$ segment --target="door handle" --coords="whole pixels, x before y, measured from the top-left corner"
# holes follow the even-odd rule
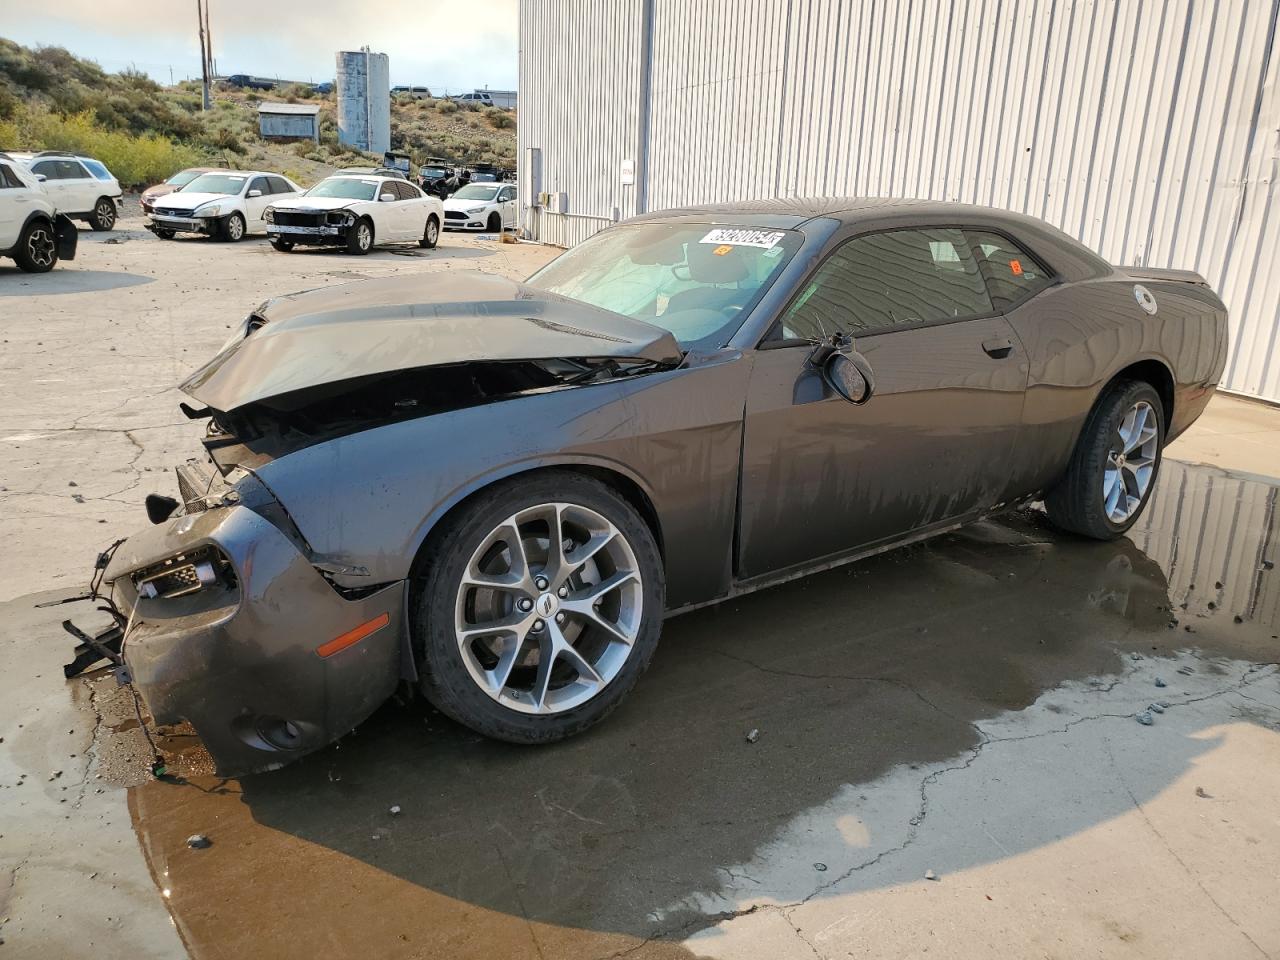
[[[1008,357],[1012,351],[1014,345],[1011,338],[997,338],[982,342],[982,349],[991,357],[997,359],[1003,359]]]

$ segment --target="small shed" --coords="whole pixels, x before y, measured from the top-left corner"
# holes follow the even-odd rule
[[[265,139],[290,140],[308,139],[319,142],[319,105],[296,103],[264,102],[259,105],[260,136]]]

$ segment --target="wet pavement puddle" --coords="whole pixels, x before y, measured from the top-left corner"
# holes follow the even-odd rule
[[[628,950],[647,957],[693,955],[677,943],[750,895],[779,899],[806,894],[748,869],[762,851],[785,845],[816,861],[804,835],[855,850],[876,847],[857,805],[889,802],[858,787],[883,777],[964,756],[992,730],[1015,731],[1021,721],[1071,723],[1091,697],[1128,682],[1137,700],[1159,694],[1192,702],[1205,691],[1267,675],[1252,665],[1277,661],[1280,603],[1278,485],[1167,460],[1155,498],[1128,538],[1106,544],[1063,537],[1031,510],[669,621],[655,663],[623,706],[594,731],[557,746],[524,749],[481,739],[421,705],[389,704],[340,743],[278,772],[226,782],[193,772],[180,784],[144,781],[130,791],[130,808],[141,844],[182,936],[195,957],[601,957]],[[910,832],[915,800],[881,812]],[[192,851],[184,842],[194,832],[210,836],[212,848]],[[197,759],[199,748],[189,737],[165,744]],[[1170,763],[1182,769],[1207,745],[1192,745]],[[1104,804],[1071,829],[1109,815]],[[835,872],[849,853],[823,855]]]

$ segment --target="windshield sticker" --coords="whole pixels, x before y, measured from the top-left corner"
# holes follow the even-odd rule
[[[774,248],[785,236],[784,232],[747,229],[736,229],[720,228],[712,230],[701,239],[700,243],[707,244],[754,247],[768,250]]]
[[[733,247],[727,244],[723,244],[715,248],[713,255],[722,256],[726,255],[732,251]]]
[[[1023,269],[1019,259],[1012,259],[1010,262],[1011,273],[1015,276],[1021,276],[1023,272]]]

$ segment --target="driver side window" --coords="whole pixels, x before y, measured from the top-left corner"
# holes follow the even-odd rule
[[[971,249],[961,229],[929,228],[885,232],[851,239],[833,252],[808,281],[783,316],[776,339],[824,339],[838,333],[856,336],[990,314],[994,309]]]

